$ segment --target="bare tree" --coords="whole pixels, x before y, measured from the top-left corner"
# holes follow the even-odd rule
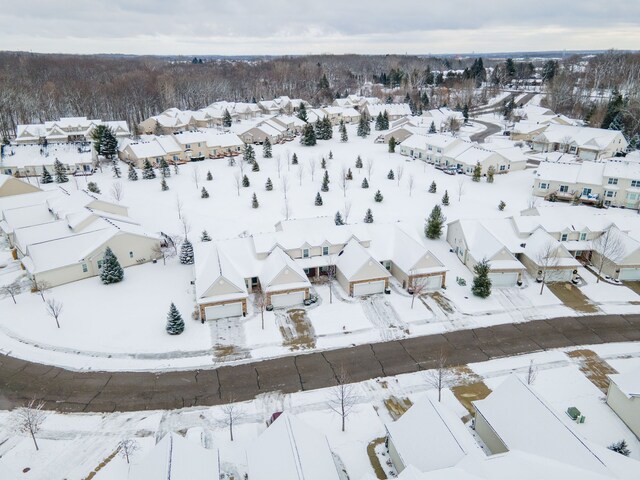
[[[235,403],[235,397],[230,396],[227,404],[223,405],[221,408],[223,415],[221,422],[223,425],[229,427],[230,436],[230,440],[234,442],[233,429],[234,425],[246,415],[239,404]]]
[[[199,167],[195,165],[194,165],[191,172],[191,175],[194,182],[197,190],[199,190]]]
[[[341,429],[343,433],[346,428],[346,420],[347,418],[353,410],[357,402],[357,393],[354,384],[349,383],[349,379],[343,366],[336,375],[337,385],[330,390],[327,402],[328,408],[341,417]]]
[[[448,366],[448,357],[444,349],[441,349],[437,358],[436,359],[436,367],[426,372],[425,376],[425,380],[429,386],[438,390],[438,402],[441,402],[441,397],[442,389],[446,388],[455,376]]]
[[[597,270],[597,283],[599,283],[604,267],[608,264],[614,264],[624,256],[625,252],[625,248],[617,228],[611,225],[598,237],[591,241],[592,250],[597,254],[592,256],[592,262]]]
[[[535,366],[533,360],[531,360],[528,367],[526,377],[526,381],[527,385],[532,385],[535,381],[537,377],[538,370]]]
[[[139,446],[138,442],[133,439],[124,439],[119,442],[118,446],[118,450],[121,456],[126,460],[127,464],[130,464],[130,459],[137,450],[139,450]]]
[[[29,433],[34,443],[36,450],[40,450],[36,439],[36,435],[41,428],[41,426],[48,414],[43,409],[45,405],[43,401],[39,401],[34,398],[25,405],[16,409],[14,412],[14,420],[17,431],[18,430],[25,433]]]
[[[46,299],[46,310],[48,314],[55,319],[58,328],[60,328],[59,317],[63,309],[63,304],[53,298]]]
[[[341,180],[340,187],[343,192],[343,196],[346,197],[346,192],[348,188],[349,184],[347,177],[348,171],[347,167],[344,164],[341,169]]]
[[[408,178],[408,182],[409,194],[410,198],[412,195],[412,191],[414,186],[415,180],[415,178],[413,174],[410,174]]]
[[[308,161],[310,174],[311,175],[311,179],[313,182],[317,164],[317,163],[315,159],[314,158],[310,158]]]
[[[45,302],[45,294],[50,288],[50,284],[43,280],[38,280],[35,276],[30,279],[31,283],[31,291],[40,295],[43,302]]]
[[[167,236],[164,241],[157,244],[152,248],[152,252],[155,258],[163,258],[163,264],[166,265],[166,259],[175,257],[177,254],[177,245],[179,242],[179,237],[171,237]]]
[[[240,172],[241,173],[236,173],[234,176],[234,181],[237,191],[237,195],[240,196],[240,191],[242,184],[242,173]]]
[[[290,188],[290,184],[288,175],[285,175],[281,180],[281,186],[283,193],[285,201],[288,199],[288,193]]]
[[[10,296],[16,305],[16,295],[20,294],[22,289],[20,282],[16,280],[9,284],[0,287],[0,292],[5,296]]]
[[[183,228],[184,238],[186,239],[191,229],[191,225],[187,217],[183,215],[181,222]]]
[[[260,312],[261,316],[261,329],[264,330],[264,314],[267,304],[267,297],[266,293],[262,290],[254,294],[254,305],[256,309]]]
[[[455,116],[451,115],[452,116],[447,117],[445,121],[445,128],[453,134],[455,135],[459,131],[461,127],[461,123]]]
[[[372,180],[372,173],[374,166],[373,162],[371,159],[367,159],[365,164],[365,168],[367,172],[367,177],[371,183]]]
[[[540,296],[542,295],[544,287],[549,277],[558,265],[560,260],[559,251],[560,245],[554,240],[549,240],[546,244],[541,247],[534,257],[539,269],[537,280],[541,282]]]
[[[399,187],[400,183],[400,182],[404,172],[404,166],[405,165],[401,164],[397,166],[396,171],[396,176],[397,184]]]
[[[280,178],[281,174],[282,162],[281,156],[278,154],[276,154],[274,159],[275,161],[278,177]]]
[[[292,213],[292,210],[288,199],[285,198],[282,212],[285,217],[286,220],[289,220]]]
[[[412,298],[411,305],[412,310],[414,306],[415,298],[421,295],[426,291],[427,287],[427,283],[426,279],[421,277],[422,278],[414,278],[409,284],[410,293]],[[415,273],[411,273],[412,277]]]
[[[301,186],[305,171],[303,165],[301,164],[300,163],[296,172],[296,176],[298,177],[299,181],[299,185]]]
[[[120,202],[124,197],[124,188],[122,182],[117,181],[112,183],[112,186],[110,190],[111,197],[117,202]]]
[[[181,219],[182,219],[183,206],[183,203],[178,195],[176,195],[176,207],[178,214],[178,218]]]
[[[337,270],[336,266],[337,256],[333,254],[328,257],[328,264],[326,268],[326,278],[327,278],[326,282],[328,286],[329,290],[330,298],[330,305],[332,302],[333,284],[336,277]]]
[[[351,208],[352,205],[350,201],[345,199],[344,208],[344,222],[345,224],[348,223],[348,219],[350,214]]]
[[[465,189],[466,183],[466,177],[463,175],[459,175],[457,181],[458,202],[460,202]]]
[[[286,154],[287,166],[287,171],[290,171],[291,159],[291,152],[288,148],[285,153]]]

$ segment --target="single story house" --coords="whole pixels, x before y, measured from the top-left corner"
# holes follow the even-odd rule
[[[621,374],[613,374],[609,375],[609,385],[607,393],[607,403],[618,416],[639,439],[640,437],[640,368],[630,372]]]
[[[302,268],[288,255],[280,248],[276,246],[263,263],[263,267],[259,275],[260,284],[262,289],[266,296],[267,305],[271,305],[274,307],[286,307],[303,304],[304,300],[309,298],[310,282]]]
[[[581,159],[589,161],[611,157],[626,150],[628,143],[621,131],[578,126],[549,124],[547,128],[532,139],[532,148],[537,152],[548,152],[561,151],[577,155]]]
[[[371,119],[375,119],[380,114],[384,114],[386,112],[390,122],[394,121],[406,116],[411,116],[412,114],[411,110],[408,104],[403,103],[401,104],[368,104],[364,106],[364,110]]]
[[[568,282],[572,280],[577,272],[577,268],[581,265],[568,250],[565,245],[554,238],[540,227],[525,240],[525,246],[522,252],[517,255],[518,259],[527,269],[530,275],[537,279],[544,277],[546,283],[557,282]]]
[[[602,274],[618,280],[629,281],[636,281],[640,280],[640,241],[626,233],[621,231],[614,223],[600,235],[601,239],[596,239],[591,242],[591,255],[590,259],[593,264],[598,265],[603,264]],[[605,257],[604,262],[600,262],[603,255]]]
[[[382,293],[388,289],[389,278],[391,275],[387,269],[378,261],[372,256],[370,252],[354,239],[351,239],[347,244],[342,251],[338,255],[336,262],[336,279],[348,295],[353,296],[358,296]]]

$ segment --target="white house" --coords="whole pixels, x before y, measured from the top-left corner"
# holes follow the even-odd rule
[[[87,117],[63,117],[58,120],[52,121],[47,121],[41,124],[36,124],[18,125],[16,129],[16,136],[14,140],[16,144],[70,143],[75,142],[90,142],[92,133],[95,128],[100,125],[105,125],[112,129],[116,138],[125,138],[130,136],[130,132],[126,121],[103,121],[99,119],[87,119]]]
[[[626,150],[628,143],[621,131],[578,126],[549,124],[541,133],[534,136],[532,140],[532,148],[538,152],[546,152],[561,151],[574,154],[584,160],[596,160],[613,156]]]
[[[406,116],[411,116],[412,114],[411,110],[408,104],[401,103],[403,104],[367,104],[364,108],[364,110],[371,119],[375,119],[380,114],[384,114],[386,112],[390,122],[394,121]]]

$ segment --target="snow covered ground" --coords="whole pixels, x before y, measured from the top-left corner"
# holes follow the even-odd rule
[[[180,166],[180,173],[168,178],[169,191],[160,191],[160,180],[119,181],[124,185],[124,203],[130,206],[130,215],[151,231],[179,234],[183,228],[178,216],[178,205],[191,226],[189,237],[197,242],[204,228],[215,239],[231,238],[245,232],[273,231],[275,223],[284,218],[283,182],[288,181],[292,217],[331,216],[350,207],[349,222],[361,222],[366,210],[371,207],[376,223],[407,222],[421,235],[426,217],[447,190],[452,204],[443,208],[448,221],[460,218],[494,218],[511,216],[530,206],[533,177],[531,169],[497,176],[493,184],[472,182],[469,177],[447,175],[430,165],[388,152],[386,145],[357,137],[354,126],[348,126],[349,142],[321,141],[314,147],[303,147],[296,141],[273,147],[273,159],[262,159],[262,147],[255,146],[260,172],[244,167],[252,186],[237,191],[234,178],[241,167],[229,167],[226,160],[207,160]],[[190,319],[194,308],[193,269],[170,258],[165,266],[162,262],[127,268],[124,283],[106,286],[92,278],[54,288],[47,294],[64,303],[60,330],[46,313],[40,296],[28,292],[19,295],[15,306],[10,298],[0,299],[0,351],[23,358],[79,369],[134,370],[185,368],[296,353],[283,340],[278,321],[283,312],[265,313],[265,330],[251,306],[248,317],[221,324],[209,323],[203,325]],[[306,310],[315,335],[315,348],[324,349],[481,326],[576,314],[545,288],[543,295],[530,277],[522,288],[496,289],[487,300],[471,296],[472,273],[451,252],[444,238],[437,241],[423,239],[424,244],[448,267],[447,287],[439,296],[417,299],[412,309],[410,296],[393,281],[391,294],[365,299],[351,299],[335,284],[333,303],[329,302],[328,286],[315,286],[321,303]],[[640,297],[625,287],[600,284],[586,270],[583,276],[588,284],[581,290],[605,312],[618,313],[638,309],[628,301],[639,301]],[[175,302],[188,326],[181,336],[168,336],[163,329],[170,302]],[[6,284],[21,274],[17,262],[12,261],[5,243],[0,248],[0,284]],[[323,174],[319,163],[325,158],[331,181],[329,192],[322,193],[323,206],[313,205]],[[115,179],[108,169],[91,177],[107,195]],[[354,178],[343,193],[338,181],[342,167],[351,168]],[[221,358],[217,349],[234,346],[234,353]],[[375,203],[372,196],[379,189],[384,197],[383,203]],[[254,191],[261,205],[257,210],[250,207]],[[357,170],[354,163],[360,154],[366,167]],[[205,186],[211,198],[201,199],[199,189]],[[264,189],[267,177],[275,184],[272,192]],[[426,191],[433,180],[437,185],[436,195]],[[299,165],[288,164],[293,153],[297,153]],[[360,188],[364,177],[369,177],[370,189]],[[496,207],[502,199],[507,205],[503,212]],[[395,170],[395,180],[387,179],[388,170]],[[467,286],[459,286],[455,278],[465,279]],[[88,179],[80,178],[77,185],[81,188]],[[204,180],[208,171],[212,173],[213,181]],[[76,188],[74,181],[64,187]]]
[[[230,442],[228,428],[222,424],[223,414],[220,407],[193,408],[177,410],[105,414],[49,414],[38,437],[40,451],[36,452],[30,437],[16,435],[11,414],[7,412],[0,413],[0,465],[18,478],[23,478],[22,470],[29,468],[28,479],[50,479],[52,471],[69,480],[83,479],[102,462],[107,464],[95,475],[94,480],[121,480],[126,477],[128,465],[119,454],[109,459],[122,439],[135,438],[140,448],[133,456],[132,463],[140,462],[158,439],[168,432],[188,433],[204,429],[211,444],[219,448],[223,472],[241,479],[247,469],[246,449],[266,427],[265,422],[274,411],[286,411],[296,415],[312,427],[326,435],[330,446],[345,466],[350,478],[356,479],[373,472],[366,448],[370,442],[385,435],[384,424],[393,420],[384,402],[394,397],[414,402],[425,394],[436,400],[438,393],[427,385],[424,372],[371,380],[355,384],[358,400],[356,408],[348,418],[346,432],[340,432],[340,418],[327,407],[328,389],[303,392],[286,395],[274,393],[240,404],[243,415],[234,428],[235,441]],[[590,382],[579,369],[577,361],[560,349],[528,355],[501,359],[469,365],[471,371],[492,390],[514,372],[524,377],[531,360],[538,371],[532,387],[559,413],[559,417],[589,441],[604,447],[623,438],[628,442],[632,458],[640,461],[640,443],[603,400],[605,395]],[[622,373],[640,367],[640,342],[588,347]],[[450,389],[444,389],[442,403],[461,418],[468,413]],[[569,406],[577,406],[587,418],[584,424],[573,424],[563,413]]]

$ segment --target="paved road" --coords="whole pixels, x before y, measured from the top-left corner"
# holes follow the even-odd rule
[[[55,367],[32,363],[5,356],[0,358],[0,408],[9,408],[35,396],[48,402],[46,407],[62,411],[95,411],[102,412],[176,408],[199,405],[213,405],[235,400],[249,400],[262,393],[279,390],[288,393],[336,385],[335,372],[343,366],[353,382],[432,368],[441,349],[447,349],[450,363],[456,365],[554,348],[622,341],[640,341],[640,314],[629,315],[607,315],[560,318],[466,330],[322,352],[312,353],[208,370],[159,373],[79,373]]]
[[[502,127],[496,124],[478,120],[473,118],[472,122],[483,125],[487,128],[481,132],[476,133],[470,136],[470,140],[476,142],[480,143],[484,143],[485,139],[489,136],[499,132],[502,130]]]

